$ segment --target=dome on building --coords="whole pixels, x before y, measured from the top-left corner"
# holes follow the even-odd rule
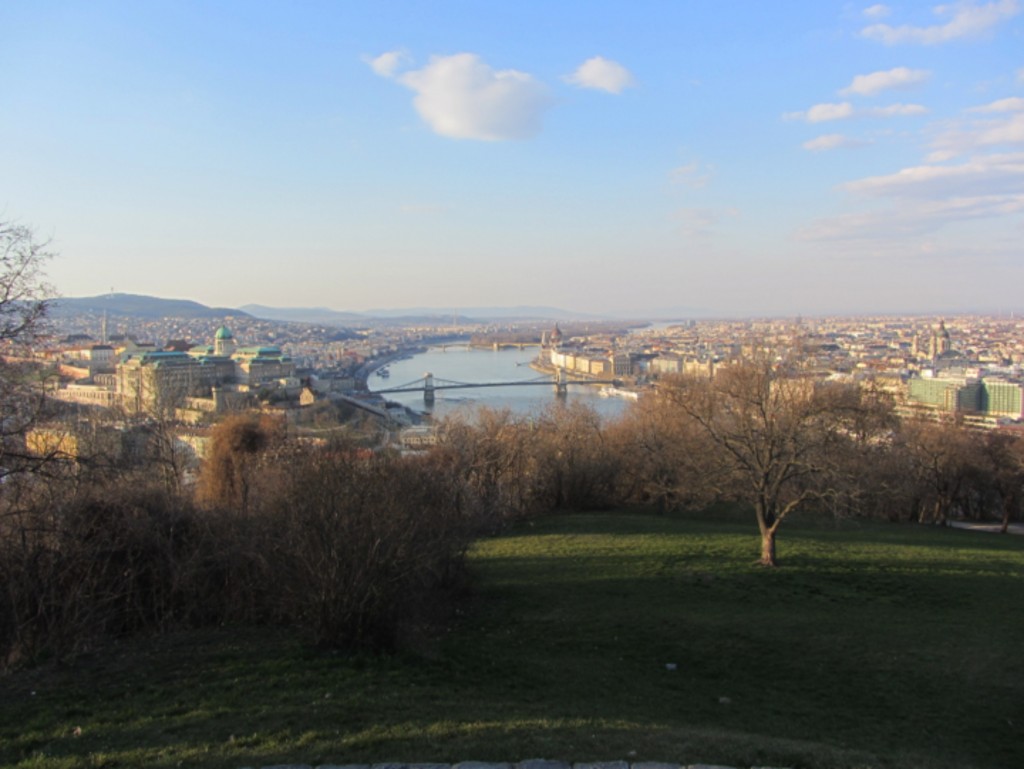
[[[225,326],[221,326],[215,333],[215,339],[220,340],[226,340],[233,339],[233,335],[231,331]]]

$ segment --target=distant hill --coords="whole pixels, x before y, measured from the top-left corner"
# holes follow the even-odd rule
[[[555,308],[526,306],[506,307],[483,307],[448,309],[442,308],[380,308],[358,313],[342,311],[321,307],[308,308],[294,307],[279,308],[247,303],[240,308],[256,317],[273,320],[292,321],[330,325],[350,325],[382,320],[397,323],[405,322],[412,323],[451,321],[458,323],[470,323],[475,321],[508,320],[596,320],[602,316],[569,312]]]
[[[66,297],[53,301],[51,314],[56,318],[91,313],[154,319],[167,317],[188,318],[250,317],[286,322],[296,322],[335,326],[365,325],[377,321],[391,324],[448,322],[465,323],[484,321],[600,321],[604,316],[566,311],[556,308],[540,306],[480,307],[450,309],[440,308],[382,308],[359,313],[335,310],[323,307],[273,307],[257,304],[247,304],[237,308],[210,307],[191,300],[169,299],[137,294],[112,293],[93,297]]]
[[[349,325],[361,322],[365,323],[368,319],[365,315],[349,312],[339,311],[321,307],[308,308],[296,307],[286,307],[280,308],[254,304],[247,304],[239,308],[251,315],[262,319],[330,325]]]
[[[556,308],[541,306],[513,306],[511,307],[462,307],[453,309],[433,308],[376,309],[366,311],[363,315],[370,317],[391,319],[404,318],[448,318],[457,317],[461,319],[490,320],[601,320],[604,316],[585,313],[572,312]]]
[[[192,300],[168,299],[143,295],[115,293],[91,297],[63,297],[54,301],[51,307],[51,315],[55,317],[64,317],[89,313],[106,313],[113,316],[124,316],[154,319],[169,317],[178,318],[216,318],[228,316],[243,317],[251,317],[247,312],[232,308],[208,307]]]

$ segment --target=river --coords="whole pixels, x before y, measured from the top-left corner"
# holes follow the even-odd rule
[[[431,348],[408,359],[394,361],[386,367],[390,375],[386,378],[371,374],[367,383],[370,390],[379,390],[403,385],[423,378],[425,373],[432,373],[435,379],[469,383],[512,382],[538,379],[544,375],[529,366],[541,348],[470,349],[460,346],[445,349]],[[417,411],[441,417],[461,412],[469,413],[479,407],[499,409],[507,408],[518,415],[535,415],[557,400],[553,383],[525,386],[521,385],[472,389],[436,390],[434,405],[425,404],[422,393],[389,393],[386,398]],[[581,402],[591,406],[604,417],[613,418],[623,413],[629,402],[616,397],[600,397],[598,386],[569,385],[566,402]]]

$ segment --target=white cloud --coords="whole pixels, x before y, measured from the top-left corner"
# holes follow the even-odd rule
[[[803,143],[802,147],[809,151],[818,152],[842,148],[853,148],[865,146],[867,143],[861,140],[854,139],[841,134],[826,134]]]
[[[967,0],[936,6],[932,9],[936,15],[950,18],[946,23],[923,27],[907,25],[896,27],[885,24],[876,24],[864,28],[861,33],[865,37],[890,45],[902,43],[915,43],[927,45],[944,43],[956,39],[976,37],[985,33],[1002,21],[1017,14],[1020,10],[1018,0],[997,0],[983,5]]]
[[[873,117],[881,117],[914,116],[928,113],[928,109],[922,105],[898,103],[886,106],[870,108],[857,113]]]
[[[1008,145],[1024,144],[1024,111],[1008,112],[1005,108],[1013,105],[1003,105],[1003,110],[982,108],[977,110],[997,113],[998,117],[988,119],[965,122],[955,122],[948,125],[931,143],[933,150],[927,159],[932,162],[944,161],[975,150]],[[1003,100],[992,104],[1000,104],[1011,100]]]
[[[409,61],[409,57],[403,51],[390,51],[375,57],[364,57],[364,59],[377,75],[388,78],[393,78],[398,68]]]
[[[844,119],[852,117],[854,112],[852,104],[848,102],[840,103],[824,103],[815,105],[805,111],[785,113],[782,117],[787,120],[802,120],[813,123]]]
[[[887,6],[883,4],[875,4],[868,7],[863,10],[863,16],[874,19],[883,18],[887,16],[891,13],[891,9]]]
[[[870,240],[888,240],[893,238],[918,237],[936,231],[953,222],[1018,215],[1024,212],[1024,195],[983,195],[950,198],[936,201],[916,201],[893,208],[849,214],[817,220],[796,234],[797,239],[804,241]]]
[[[905,168],[894,174],[864,178],[844,185],[843,189],[861,197],[884,201],[884,207],[820,220],[812,223],[797,235],[800,240],[880,240],[916,236],[936,231],[953,222],[1014,216],[1024,213],[1024,152],[1008,154],[982,155],[956,165],[924,165]]]
[[[806,120],[813,123],[830,121],[852,117],[853,113],[853,108],[849,101],[837,104],[825,103],[812,106],[806,113]]]
[[[712,227],[718,222],[718,217],[713,211],[706,209],[685,208],[676,210],[673,216],[679,223],[679,230],[684,236],[694,238],[704,238],[710,236]]]
[[[1024,195],[1024,153],[981,155],[958,165],[927,165],[905,168],[894,174],[866,178],[845,184],[844,188],[851,192],[872,196],[930,199],[1000,194],[1015,194]]]
[[[601,90],[616,94],[621,93],[625,88],[633,86],[635,82],[631,73],[619,63],[599,56],[595,56],[585,61],[571,74],[562,78],[567,82],[580,87]]]
[[[972,108],[968,110],[969,112],[982,113],[999,113],[1020,111],[1024,111],[1024,98],[1020,97],[1010,97],[992,102],[986,105]]]
[[[403,73],[397,81],[416,92],[414,103],[419,116],[438,134],[451,138],[493,141],[530,138],[540,132],[544,112],[552,105],[552,99],[546,86],[528,74],[514,70],[494,70],[476,54],[463,53],[449,56],[433,56],[424,68]]]
[[[926,70],[914,70],[903,66],[885,71],[879,71],[864,75],[858,75],[854,77],[850,85],[838,92],[842,95],[859,95],[870,96],[885,90],[897,88],[908,88],[923,82],[930,77],[930,72]]]
[[[1008,144],[1024,144],[1024,114],[1015,114],[1005,120],[995,122],[982,131],[978,138],[978,143],[982,146],[988,146]]]
[[[678,231],[687,238],[707,238],[713,234],[714,227],[725,217],[736,217],[740,213],[734,208],[719,210],[696,208],[680,208],[673,213],[673,217],[678,223]]]
[[[924,114],[928,111],[924,106],[915,104],[895,104],[882,107],[876,107],[857,110],[848,102],[840,103],[826,103],[815,105],[803,112],[784,113],[783,118],[787,120],[803,120],[809,123],[815,123],[860,117],[883,117],[910,116]]]
[[[671,183],[684,185],[694,188],[703,188],[711,179],[713,174],[712,169],[702,166],[699,162],[695,161],[686,165],[675,168],[670,173]]]

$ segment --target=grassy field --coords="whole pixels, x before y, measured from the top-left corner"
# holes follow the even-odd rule
[[[800,767],[1024,767],[1024,538],[961,531],[876,524],[791,523],[780,534],[781,569],[770,571],[754,566],[758,546],[754,521],[602,514],[547,518],[479,544],[472,553],[475,595],[444,632],[400,657],[355,657],[317,652],[280,630],[228,629],[132,642],[85,658],[69,669],[38,668],[0,679],[0,765],[23,767],[235,767],[290,762],[517,760],[540,757],[575,761],[620,759]]]

